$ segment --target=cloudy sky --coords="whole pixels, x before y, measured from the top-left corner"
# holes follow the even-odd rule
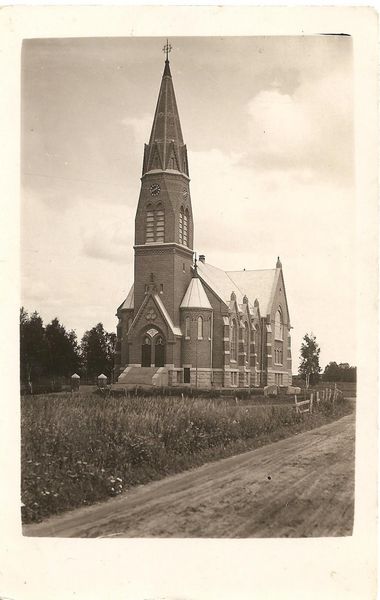
[[[354,200],[352,38],[340,36],[304,37],[172,38],[171,68],[184,137],[189,155],[196,252],[206,254],[207,262],[229,270],[273,268],[278,254],[282,261],[293,330],[294,373],[297,369],[302,335],[312,330],[321,346],[321,365],[333,360],[356,364],[354,330]],[[24,41],[22,69],[22,302],[28,311],[38,310],[46,323],[56,316],[81,337],[84,331],[101,320],[109,331],[116,329],[115,310],[127,294],[133,279],[134,216],[138,198],[144,142],[148,141],[163,68],[162,38],[80,38]]]

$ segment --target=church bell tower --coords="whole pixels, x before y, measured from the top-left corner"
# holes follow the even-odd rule
[[[180,312],[179,307],[190,280],[193,261],[193,219],[189,183],[189,174],[186,145],[184,143],[168,57],[171,47],[167,42],[164,48],[166,59],[149,142],[144,148],[141,187],[135,221],[134,300],[135,315],[144,300],[146,294],[152,290],[158,294],[173,324],[178,327],[180,323]]]

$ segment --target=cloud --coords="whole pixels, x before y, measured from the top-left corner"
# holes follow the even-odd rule
[[[130,228],[123,228],[120,223],[105,223],[99,225],[84,237],[82,249],[84,254],[90,258],[123,263],[129,256],[133,242],[133,237]]]
[[[333,179],[313,177],[307,166],[299,165],[297,169],[288,169],[283,166],[265,170],[239,163],[239,155],[226,153],[214,149],[208,152],[190,152],[189,159],[192,175],[191,190],[195,227],[195,250],[206,255],[206,261],[227,270],[274,268],[277,255],[282,259],[292,323],[294,367],[296,369],[301,340],[306,331],[314,330],[322,349],[321,360],[326,363],[333,356],[344,357],[349,362],[355,363],[354,346],[347,324],[354,313],[354,283],[352,279],[352,264],[354,260],[354,203],[353,192]],[[339,314],[332,307],[340,306]]]
[[[153,116],[150,114],[145,114],[140,117],[127,117],[123,118],[121,122],[123,126],[131,129],[135,144],[136,148],[140,150],[144,147],[144,143],[147,143],[149,138],[153,120]]]
[[[115,263],[124,264],[130,260],[134,239],[134,229],[135,207],[125,205],[121,208],[111,205],[106,207],[100,203],[89,210],[85,211],[82,217],[80,225],[80,235],[79,239],[81,256],[108,261]]]
[[[281,93],[279,86],[273,86],[269,89],[262,90],[249,101],[246,107],[248,118],[249,147],[243,160],[247,164],[252,164],[263,170],[284,169],[305,172],[305,168],[310,175],[341,180],[351,180],[353,161],[352,89],[349,79],[336,72],[314,81],[304,81],[291,93]]]

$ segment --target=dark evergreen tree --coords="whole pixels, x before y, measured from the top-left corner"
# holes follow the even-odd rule
[[[79,350],[77,342],[76,335],[74,331],[67,332],[64,326],[59,322],[58,318],[55,318],[46,326],[45,331],[48,349],[48,374],[54,379],[57,377],[66,377],[70,376],[75,372],[80,370],[80,361]]]
[[[87,377],[93,379],[102,373],[111,378],[113,366],[113,356],[116,339],[116,334],[106,332],[102,323],[98,323],[95,327],[85,332],[82,338],[81,345],[83,368]]]
[[[30,388],[32,388],[32,384],[35,379],[46,374],[47,370],[47,364],[48,350],[46,337],[42,319],[36,311],[29,316],[23,306],[20,311],[20,375],[23,382],[28,383]]]

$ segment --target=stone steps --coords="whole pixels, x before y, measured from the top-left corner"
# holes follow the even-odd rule
[[[152,385],[152,379],[155,374],[158,370],[158,368],[150,367],[130,367],[127,373],[122,373],[118,380],[121,383],[131,385]]]

